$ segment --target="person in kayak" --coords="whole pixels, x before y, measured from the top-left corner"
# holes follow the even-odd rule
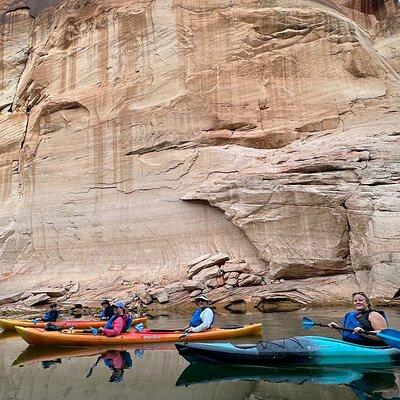
[[[113,371],[111,376],[109,380],[110,383],[120,383],[123,379],[124,370],[127,368],[131,368],[133,364],[131,356],[129,352],[124,350],[123,351],[113,350],[109,350],[100,355],[96,361],[92,366],[86,376],[88,379],[92,374],[94,369],[102,359],[105,366]]]
[[[109,350],[107,352],[103,353],[101,357],[106,367],[107,367],[113,371],[111,376],[109,380],[110,383],[118,383],[122,382],[125,368],[131,368],[133,364],[132,359],[129,352],[125,351]]]
[[[56,322],[59,316],[59,312],[57,308],[57,304],[56,303],[52,303],[49,307],[49,310],[47,310],[43,317],[44,318],[37,318],[32,321],[35,323],[42,322]]]
[[[379,331],[388,327],[387,319],[384,312],[382,311],[375,310],[368,296],[363,292],[356,292],[352,294],[352,298],[355,311],[348,312],[343,319],[343,326],[344,328],[353,330],[353,332],[343,331],[342,336],[343,340],[346,341],[358,344],[373,345],[383,345],[383,342],[379,338],[374,335],[367,335],[363,332],[369,332],[378,333]],[[336,329],[340,328],[338,324],[334,322],[330,322],[329,327]]]
[[[70,313],[74,318],[78,319],[82,318],[83,314],[84,314],[84,310],[82,304],[78,303],[74,305],[72,309],[71,307]]]
[[[101,305],[103,308],[102,312],[97,316],[102,320],[107,320],[111,319],[114,315],[114,309],[110,304],[109,300],[106,300],[106,299],[101,302]]]
[[[131,315],[126,312],[125,305],[124,301],[118,301],[112,304],[114,308],[114,316],[110,319],[109,319],[104,327],[99,329],[91,328],[94,335],[100,333],[108,337],[114,337],[119,335],[123,332],[126,332],[130,327],[132,323],[133,319]]]
[[[198,308],[194,312],[190,321],[188,325],[184,328],[185,332],[200,332],[205,331],[211,327],[214,321],[215,316],[213,310],[209,306],[210,300],[204,295],[200,295],[195,298],[195,302]]]

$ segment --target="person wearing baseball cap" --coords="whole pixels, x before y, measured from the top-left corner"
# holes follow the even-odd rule
[[[122,301],[117,301],[112,304],[114,308],[114,315],[111,319],[107,321],[106,325],[104,327],[99,329],[91,328],[93,333],[93,334],[97,335],[99,333],[109,337],[119,336],[122,332],[126,332],[130,327],[132,323],[132,316],[126,312],[125,307],[125,303]]]
[[[190,321],[188,325],[184,328],[186,332],[201,332],[206,330],[210,328],[214,322],[215,316],[214,312],[209,306],[210,300],[206,296],[201,294],[195,298],[195,302],[198,308],[194,312]]]

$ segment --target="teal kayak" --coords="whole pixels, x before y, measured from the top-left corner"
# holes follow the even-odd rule
[[[356,366],[350,369],[346,366],[338,367],[323,367],[317,366],[303,367],[286,367],[284,366],[268,367],[241,366],[204,363],[190,363],[176,381],[176,386],[188,386],[208,383],[232,381],[262,381],[274,384],[309,385],[344,385],[350,388],[356,395],[360,399],[386,399],[389,391],[398,391],[395,374],[399,373],[399,368],[367,368],[363,366]]]
[[[299,366],[297,365],[320,366],[363,365],[390,365],[396,362],[400,362],[400,350],[387,346],[364,346],[326,337],[312,336],[299,336],[270,341],[265,341],[250,345],[237,345],[230,343],[210,343],[176,344],[179,354],[190,362],[212,362],[239,365],[268,366],[280,365]]]
[[[181,374],[176,382],[176,386],[186,386],[198,384],[227,381],[267,381],[271,383],[288,383],[295,384],[314,383],[326,385],[349,384],[363,378],[364,374],[362,370],[354,370],[342,368],[321,368],[313,367],[307,368],[303,367],[299,368],[293,367],[258,367],[239,365],[227,365],[204,363],[191,363]]]

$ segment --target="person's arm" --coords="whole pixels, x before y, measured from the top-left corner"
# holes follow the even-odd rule
[[[101,328],[101,333],[102,333],[108,337],[111,337],[118,336],[122,331],[125,323],[122,317],[118,317],[113,323],[113,328],[111,329]]]
[[[383,316],[379,313],[374,311],[370,313],[368,318],[373,328],[373,330],[369,332],[373,333],[377,333],[381,331],[382,329],[386,329],[388,326],[387,322]],[[366,335],[362,333],[366,331],[363,328],[357,327],[353,331],[364,337],[374,340],[380,341],[381,339],[378,337],[374,335]]]
[[[202,324],[198,325],[200,326],[190,328],[191,333],[192,332],[201,332],[209,328],[211,325],[213,321],[214,315],[213,311],[209,308],[207,308],[200,314],[200,318],[202,319]]]
[[[375,312],[370,313],[369,318],[369,319],[374,330],[373,332],[377,333],[382,330],[388,328],[388,326],[387,322],[383,316],[379,313],[374,311]]]

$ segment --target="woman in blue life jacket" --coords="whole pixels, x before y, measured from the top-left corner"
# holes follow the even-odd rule
[[[209,306],[210,300],[204,295],[200,295],[195,298],[195,302],[198,308],[195,310],[189,323],[184,329],[187,332],[200,332],[204,331],[208,329],[212,326],[215,316],[213,310]]]
[[[364,292],[357,292],[352,294],[352,298],[355,311],[348,312],[343,319],[343,326],[344,328],[353,330],[353,332],[343,331],[342,336],[344,341],[365,345],[385,345],[376,335],[367,335],[363,332],[369,332],[376,333],[388,327],[387,319],[383,311],[379,311],[374,309],[370,300]],[[331,328],[338,329],[339,325],[332,321],[329,325]]]

